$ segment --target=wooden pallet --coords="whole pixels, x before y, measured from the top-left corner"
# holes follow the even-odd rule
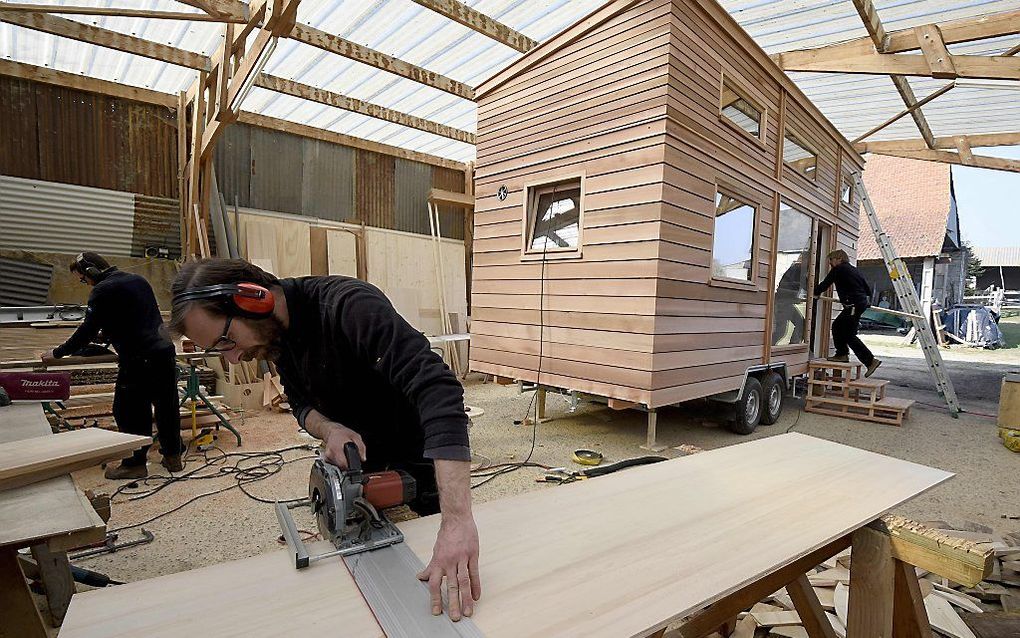
[[[900,426],[915,401],[887,397],[885,393],[888,381],[861,377],[862,364],[857,363],[839,363],[813,359],[808,366],[808,392],[804,411]]]

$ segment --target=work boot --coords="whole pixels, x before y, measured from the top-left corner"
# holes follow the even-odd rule
[[[145,464],[133,465],[127,465],[122,462],[116,466],[112,465],[107,466],[104,473],[105,478],[113,480],[130,479],[138,479],[148,477],[147,467]]]
[[[871,376],[877,369],[881,365],[882,361],[876,358],[872,362],[867,368],[865,375],[866,378]]]
[[[184,466],[181,455],[164,455],[161,461],[161,465],[169,471],[172,472],[179,472],[183,470]]]
[[[849,363],[849,354],[840,355],[836,354],[826,358],[826,361],[832,362]]]

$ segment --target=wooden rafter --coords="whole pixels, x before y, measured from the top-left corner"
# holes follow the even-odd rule
[[[934,135],[923,113],[918,105],[918,100],[906,78],[894,75],[891,79],[921,135],[928,143],[929,147],[934,146]],[[877,51],[884,52],[888,49],[889,36],[882,24],[876,9],[871,0],[853,0],[854,5],[861,17]]]
[[[0,12],[0,21],[47,33],[109,48],[193,69],[208,71],[211,63],[208,58],[200,54],[110,30],[43,13],[15,12]]]
[[[986,156],[976,155],[970,153],[953,152],[944,150],[924,149],[925,150],[904,151],[886,150],[868,151],[876,154],[953,164],[1011,172],[1020,173],[1020,161]]]
[[[878,132],[886,128],[902,118],[953,89],[957,85],[954,83],[950,83],[910,106],[896,115],[873,128],[856,138],[851,143],[855,145]]]
[[[177,100],[173,95],[146,89],[28,64],[8,60],[0,59],[0,75],[15,77],[68,88],[102,94],[175,109]]]
[[[307,25],[298,23],[291,32],[290,37],[304,43],[357,61],[438,89],[465,99],[474,100],[475,92],[473,88],[455,80],[375,50]]]
[[[537,46],[538,42],[502,23],[456,0],[413,0],[418,4],[438,13],[492,39],[524,53]]]
[[[207,13],[163,11],[127,8],[85,6],[51,5],[6,3],[0,3],[0,11],[21,11],[39,13],[52,13],[70,15],[86,15],[124,17],[216,22],[244,22],[245,20],[231,16],[215,16]]]
[[[250,18],[250,13],[247,5],[239,0],[178,0],[176,1],[199,9],[211,16],[220,17],[228,17],[238,22],[247,22]]]
[[[935,149],[954,150],[958,148],[957,140],[964,139],[970,147],[978,148],[987,147],[1020,145],[1020,132],[1006,132],[1002,133],[966,135],[962,136],[940,137],[935,138]],[[926,146],[924,141],[919,139],[903,139],[872,142],[854,144],[860,153],[876,153],[902,151],[912,151],[925,150]]]
[[[470,144],[475,144],[475,134],[411,115],[323,89],[304,84],[288,79],[263,73],[256,82],[256,86],[266,89],[387,121]]]

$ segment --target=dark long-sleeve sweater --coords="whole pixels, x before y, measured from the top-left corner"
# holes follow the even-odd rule
[[[814,293],[817,297],[834,284],[840,301],[846,305],[870,305],[872,289],[858,269],[848,262],[842,262],[830,270],[825,279],[815,286]]]
[[[471,460],[462,385],[438,355],[431,350],[428,340],[398,314],[389,301],[375,286],[356,279],[332,276],[282,280],[290,322],[283,339],[282,355],[277,363],[293,413],[301,425],[311,409],[359,433],[364,439],[369,459],[385,450],[392,461],[414,461],[424,457],[434,459]]]
[[[65,343],[54,349],[54,356],[58,358],[72,354],[88,344],[101,330],[122,359],[129,359],[173,350],[173,346],[167,337],[154,292],[146,279],[134,273],[128,273],[113,269],[103,274],[90,293],[83,322]]]

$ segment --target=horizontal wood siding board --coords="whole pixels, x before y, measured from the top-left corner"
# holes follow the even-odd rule
[[[479,361],[472,358],[469,365],[470,370],[477,372],[510,378],[549,386],[575,390],[598,396],[613,398],[644,405],[652,400],[653,393],[646,389],[632,388],[600,382],[568,377],[554,374],[544,371],[540,374],[535,371],[516,368],[509,366]]]
[[[717,303],[650,296],[605,296],[586,293],[582,284],[570,295],[550,294],[514,294],[474,293],[471,306],[481,308],[575,312],[599,312],[609,314],[675,316],[681,317],[750,318],[764,319],[765,315],[764,298],[761,304],[749,304]]]
[[[611,20],[558,50],[555,54],[533,65],[531,69],[519,75],[496,90],[479,96],[480,117],[487,115],[487,109],[495,109],[515,101],[521,94],[523,88],[543,85],[550,78],[563,73],[565,67],[575,63],[590,53],[595,53],[595,58],[604,57],[603,51],[621,39],[626,40],[636,34],[648,32],[648,23],[658,21],[669,21],[671,9],[666,1],[658,0],[652,3],[644,3],[616,16]]]

